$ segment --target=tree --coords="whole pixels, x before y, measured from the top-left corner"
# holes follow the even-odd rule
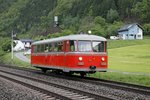
[[[119,19],[119,15],[117,11],[112,9],[110,9],[107,14],[107,21],[111,23],[113,23],[113,22],[118,20]]]
[[[150,0],[142,0],[141,2],[137,2],[133,9],[132,10],[132,14],[133,12],[134,16],[138,16],[139,17],[141,22],[144,22],[149,23],[150,21],[150,17],[149,19],[150,15]]]
[[[101,26],[105,26],[106,24],[106,23],[105,19],[100,16],[96,16],[98,17],[95,17],[94,22],[96,24],[100,24]]]
[[[131,15],[131,10],[135,4],[139,1],[142,1],[140,0],[115,0],[116,6],[117,6],[117,10],[119,14],[121,19],[128,18],[128,19],[134,16]]]
[[[104,28],[101,26],[97,24],[98,25],[96,25],[91,29],[92,33],[93,34],[101,36],[104,36],[105,38],[106,34],[105,28]]]
[[[6,52],[10,52],[11,50],[11,40],[9,39],[5,39],[3,42],[2,46],[2,50]]]
[[[93,17],[92,16],[89,16],[85,17],[79,21],[82,21],[80,23],[79,32],[82,32],[80,31],[84,32],[88,32],[90,29],[91,31],[91,29],[93,26]]]
[[[116,21],[112,24],[106,25],[108,26],[106,30],[107,35],[106,36],[108,37],[112,35],[116,35],[114,36],[118,35],[117,29],[118,31],[119,27],[120,29],[122,25],[123,27],[123,22],[119,21],[118,22]]]
[[[144,30],[144,34],[146,35],[150,35],[150,23],[146,24],[143,26]]]

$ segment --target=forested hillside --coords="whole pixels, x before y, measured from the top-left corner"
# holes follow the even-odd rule
[[[94,34],[101,35],[106,37],[110,35],[115,35],[117,31],[118,28],[127,23],[130,23],[137,22],[141,24],[144,30],[144,34],[150,34],[150,0],[0,0],[0,36],[6,37],[10,35],[13,29],[13,31],[21,36],[28,37],[36,38],[37,34],[46,32],[53,24],[53,18],[56,14],[59,18],[59,24],[60,26],[63,30],[64,34],[72,34],[80,32],[87,32],[88,30],[92,30],[92,34]]]

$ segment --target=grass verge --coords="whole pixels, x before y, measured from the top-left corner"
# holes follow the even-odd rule
[[[5,64],[17,66],[21,67],[32,68],[30,64],[31,63],[24,62],[20,60],[16,57],[14,55],[14,59],[12,61],[11,57],[11,53],[6,53],[5,55],[1,57],[3,63]]]
[[[129,83],[133,84],[146,86],[150,86],[150,76],[140,75],[126,74],[119,73],[113,72],[98,72],[94,74],[91,74],[90,77],[92,77],[104,79],[116,81],[121,82]]]
[[[143,40],[108,40],[108,49],[112,49],[117,48],[124,47],[137,45],[150,44],[150,36],[145,36]]]

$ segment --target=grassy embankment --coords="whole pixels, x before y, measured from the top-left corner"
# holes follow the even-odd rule
[[[2,62],[5,64],[17,66],[22,67],[26,67],[30,68],[30,66],[31,68],[30,63],[24,62],[19,59],[18,58],[14,56],[14,58],[12,61],[11,57],[11,53],[9,53],[5,54],[2,58]]]
[[[17,65],[17,66],[21,66],[23,67],[26,66],[26,67],[29,67],[30,65],[29,63],[23,62],[21,61],[17,58],[14,56],[14,59],[13,60],[11,60],[11,53],[9,51],[8,52],[5,52],[2,49],[3,44],[5,44],[5,42],[8,42],[9,38],[8,37],[7,38],[6,37],[0,37],[0,43],[1,45],[0,45],[0,63],[2,64],[3,62],[4,64],[8,64],[8,65]],[[9,52],[9,53],[8,53]]]
[[[150,37],[145,37],[144,40],[109,40],[108,42],[108,46],[109,64],[109,69],[107,73],[97,73],[94,75],[91,76],[93,77],[100,77],[100,78],[112,80],[125,82],[130,83],[145,85],[150,86]]]

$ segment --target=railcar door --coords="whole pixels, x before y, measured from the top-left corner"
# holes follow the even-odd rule
[[[48,59],[50,60],[48,60],[51,67],[53,67],[55,69],[63,69],[64,63],[64,55],[63,46],[63,42],[56,42],[52,43],[51,47],[52,45],[52,50],[48,50],[51,51],[49,56]]]
[[[64,51],[64,58],[63,63],[64,61],[64,66],[63,70],[64,72],[68,72],[68,64],[66,63],[68,63],[67,59],[68,61],[67,56],[67,55],[69,51],[69,41],[64,41],[64,47],[63,45],[64,49],[63,47]]]
[[[47,44],[49,43],[45,44],[44,49],[44,53],[45,59],[44,57],[45,61],[44,65],[48,66],[46,65],[48,65],[49,57],[48,52],[49,54],[49,44]]]
[[[57,61],[56,62],[56,66],[61,67],[62,70],[64,66],[64,52],[63,47],[64,43],[61,41],[62,42],[58,42],[57,45],[57,53],[56,57]]]
[[[68,41],[70,40],[66,41],[65,42],[65,56],[64,60],[65,64],[65,68],[64,71],[68,72],[74,68],[75,64],[76,60],[75,62],[76,58],[76,53],[75,53],[77,50],[77,42],[73,40]]]

